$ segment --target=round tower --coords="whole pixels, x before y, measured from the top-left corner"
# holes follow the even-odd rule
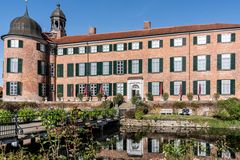
[[[20,17],[13,19],[10,25],[9,33],[1,37],[4,42],[4,61],[3,82],[4,80],[3,89],[3,101],[41,101],[46,95],[46,63],[47,42],[43,39],[42,34],[42,30],[39,24],[29,16],[27,6],[26,11],[24,15]]]

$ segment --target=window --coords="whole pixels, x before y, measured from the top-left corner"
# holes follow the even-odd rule
[[[43,75],[47,74],[46,73],[46,65],[45,61],[38,61],[38,74]]]
[[[198,81],[197,90],[197,94],[201,93],[200,94],[202,95],[206,95],[206,81]],[[201,89],[201,92],[200,91]]]
[[[206,56],[205,55],[203,56],[197,56],[198,63],[197,61],[198,66],[197,67],[198,71],[201,71],[206,70]]]
[[[51,77],[55,77],[55,67],[54,63],[51,63],[50,66],[50,75]]]
[[[13,96],[17,96],[18,94],[18,82],[10,82],[10,95]]]
[[[221,42],[225,43],[226,42],[231,42],[231,34],[229,33],[224,33],[226,34],[222,34],[221,37]]]
[[[103,45],[103,52],[109,52],[110,50],[110,45]]]
[[[174,60],[174,71],[182,71],[182,57],[175,57]]]
[[[97,75],[97,63],[91,63],[91,75]]]
[[[103,62],[103,75],[108,75],[109,73],[109,62]]]
[[[117,83],[117,94],[121,94],[124,95],[124,83]]]
[[[85,63],[79,63],[79,76],[84,76],[85,74]]]
[[[122,42],[121,44],[117,44],[117,51],[123,51],[124,49],[124,44]]]
[[[183,38],[178,38],[174,39],[174,46],[182,46],[183,44]]]
[[[160,72],[160,69],[159,71],[160,68],[159,69],[160,66],[160,59],[152,59],[152,71],[153,73]]]
[[[78,87],[79,91],[78,93],[83,94],[84,94],[85,88],[85,84],[79,84],[79,89]]]
[[[139,73],[139,60],[132,60],[132,73]]]
[[[197,156],[207,156],[206,151],[207,147],[205,142],[198,142],[197,152]]]
[[[152,95],[159,95],[159,90],[160,92],[159,86],[159,82],[152,82]]]
[[[202,44],[206,44],[207,42],[207,36],[205,35],[201,36],[197,36],[197,44],[201,45]]]
[[[182,82],[174,82],[174,95],[179,95],[180,91],[180,88],[182,84]]]
[[[96,53],[97,51],[97,46],[91,46],[91,53]]]
[[[95,84],[90,84],[90,91],[92,96],[96,96],[97,92],[97,85]]]
[[[10,72],[13,73],[18,73],[18,59],[16,58],[11,58],[10,61]]]
[[[73,48],[68,48],[68,52],[67,50],[68,54],[68,55],[72,55],[73,53]]]
[[[79,52],[80,54],[84,54],[85,52],[85,47],[81,46],[83,47],[79,47]]]
[[[222,54],[222,61],[221,59],[222,63],[222,69],[231,69],[231,54]]]
[[[46,96],[46,84],[44,83],[40,83],[39,86],[39,96],[44,97]]]
[[[64,65],[62,64],[57,64],[57,77],[63,77],[64,75],[64,71],[63,73],[64,69]]]
[[[63,55],[63,48],[59,48],[58,51],[58,55]]]
[[[46,50],[45,45],[44,44],[40,44],[40,50],[41,52],[45,52]]]
[[[155,139],[152,139],[151,142],[152,153],[158,153],[159,151],[159,140]]]
[[[132,45],[132,50],[136,50],[140,49],[140,43],[138,42],[133,42]]]
[[[158,40],[153,40],[152,43],[152,48],[160,48],[160,41]]]
[[[124,61],[117,61],[117,74],[123,74],[124,72]]]
[[[221,88],[222,86],[221,90],[221,93],[224,94],[231,94],[231,80],[222,80],[221,83],[222,83]]]
[[[9,40],[7,41],[8,45],[7,43],[8,47],[9,48],[23,48],[23,41],[21,40]]]
[[[104,95],[109,96],[109,84],[103,84]]]
[[[55,90],[54,84],[51,84],[51,92],[54,92]]]

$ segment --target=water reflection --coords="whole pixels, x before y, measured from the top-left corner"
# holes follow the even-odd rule
[[[232,132],[224,130],[212,130],[184,132],[177,132],[173,133],[163,132],[156,132],[158,131],[151,132],[151,129],[148,129],[148,132],[141,132],[144,130],[139,130],[134,132],[122,131],[117,133],[113,136],[102,142],[102,147],[101,151],[97,156],[99,160],[102,159],[106,160],[115,159],[127,159],[131,158],[138,159],[160,159],[167,155],[175,159],[190,159],[195,157],[199,158],[208,159],[214,158],[225,159],[240,159],[240,134],[237,130]]]

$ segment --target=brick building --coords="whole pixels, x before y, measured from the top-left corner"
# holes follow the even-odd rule
[[[132,31],[96,34],[96,28],[91,27],[88,34],[76,36],[67,36],[65,28],[67,20],[59,4],[51,16],[51,28],[50,32],[42,32],[40,25],[29,16],[27,9],[23,16],[15,18],[11,23],[9,33],[1,37],[4,42],[4,74],[3,99],[6,101],[40,101],[45,97],[51,101],[57,100],[57,94],[61,92],[64,101],[76,101],[78,93],[90,95],[96,100],[95,95],[101,91],[110,98],[118,93],[123,94],[127,100],[131,99],[134,95],[139,94],[142,98],[146,98],[146,93],[151,93],[156,101],[161,100],[162,93],[169,93],[169,100],[178,100],[181,94],[184,101],[187,99],[186,94],[192,92],[196,98],[199,93],[203,100],[210,100],[215,93],[219,93],[223,99],[232,96],[240,98],[239,84],[240,48],[240,24],[212,24],[181,26],[151,29],[151,22],[144,22],[144,29]]]

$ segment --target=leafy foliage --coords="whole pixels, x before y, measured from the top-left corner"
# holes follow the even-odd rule
[[[124,98],[122,94],[117,94],[113,99],[113,103],[116,105],[120,106],[124,101]]]
[[[169,94],[167,93],[163,93],[163,97],[164,101],[167,101],[169,97]]]
[[[18,119],[20,122],[24,122],[24,123],[28,122],[32,122],[36,117],[36,111],[34,109],[30,108],[22,108],[24,109],[20,109],[18,112]]]
[[[148,93],[146,94],[148,101],[153,101],[153,97],[152,93]]]
[[[12,115],[10,111],[6,110],[0,109],[0,123],[7,123],[11,122]]]
[[[222,100],[218,101],[217,105],[218,107],[218,113],[216,115],[217,118],[224,120],[240,120],[240,101],[238,99],[234,98],[231,98],[227,100]]]

